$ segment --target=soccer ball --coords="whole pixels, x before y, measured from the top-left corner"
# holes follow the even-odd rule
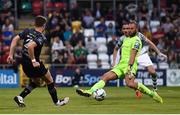
[[[93,96],[97,101],[101,101],[105,99],[106,95],[106,93],[104,89],[97,89],[94,93],[93,91]]]

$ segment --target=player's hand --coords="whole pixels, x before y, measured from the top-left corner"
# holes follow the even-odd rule
[[[40,67],[40,63],[38,62],[32,62],[34,68],[35,67]]]
[[[132,67],[130,66],[128,66],[127,74],[129,77],[130,78],[134,77],[133,76]]]
[[[165,54],[161,53],[159,53],[158,56],[161,57],[165,57],[163,58],[167,59],[167,56]]]
[[[13,56],[9,55],[7,59],[7,61],[9,64],[13,64],[14,62]]]
[[[111,66],[112,68],[117,64],[114,63],[113,62]]]

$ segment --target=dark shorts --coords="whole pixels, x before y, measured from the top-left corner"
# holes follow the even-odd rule
[[[22,67],[24,72],[27,76],[27,77],[31,78],[36,77],[41,77],[45,75],[47,73],[48,69],[46,68],[45,67],[43,63],[42,62],[38,62],[40,63],[40,67],[33,67],[32,62],[27,60],[23,60],[22,63]]]

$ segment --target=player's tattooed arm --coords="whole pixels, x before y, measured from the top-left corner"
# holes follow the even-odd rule
[[[153,50],[155,50],[155,51],[158,55],[163,57],[166,58],[168,57],[164,54],[162,53],[161,53],[159,49],[157,48],[155,44],[148,39],[146,39],[148,43]]]
[[[29,56],[31,59],[32,63],[34,67],[39,67],[40,66],[39,62],[36,61],[34,54],[34,49],[37,45],[36,42],[32,41],[28,43],[28,52]]]
[[[13,57],[15,51],[15,47],[16,47],[19,40],[20,40],[20,36],[18,35],[16,35],[12,40],[10,48],[10,52],[8,57],[7,60],[8,63],[13,63],[14,62]]]

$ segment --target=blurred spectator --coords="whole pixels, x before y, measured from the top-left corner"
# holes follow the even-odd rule
[[[163,29],[165,33],[167,33],[172,29],[174,28],[173,23],[172,25],[171,21],[169,17],[166,17],[166,22],[162,24],[161,28]]]
[[[76,88],[77,88],[81,85],[80,82],[81,78],[84,76],[80,69],[80,67],[77,67],[75,70],[72,81],[72,85]]]
[[[165,48],[165,41],[161,39],[159,39],[159,41],[157,45],[157,47],[159,50],[164,52]]]
[[[159,39],[163,39],[165,35],[165,34],[161,27],[159,26],[158,25],[157,31],[153,33],[153,41],[156,45],[157,44]]]
[[[50,12],[48,18],[49,16],[48,27],[51,31],[53,29],[59,24],[60,20],[60,16],[58,12],[57,11],[53,11],[51,14]]]
[[[89,54],[94,53],[92,54],[97,54],[97,51],[98,47],[95,41],[94,40],[93,42],[91,37],[88,37],[88,39],[86,43],[85,44],[86,49],[87,49]]]
[[[170,62],[175,61],[177,60],[177,54],[172,50],[169,51],[167,57],[168,55],[168,63],[172,63]]]
[[[9,18],[6,18],[5,20],[5,24],[3,24],[2,29],[2,36],[3,40],[6,45],[10,45],[12,36],[14,35],[14,27],[12,23],[10,22]]]
[[[99,19],[104,16],[104,12],[102,8],[101,9],[101,5],[98,1],[96,4],[96,6],[94,12],[94,17],[97,19]]]
[[[148,10],[145,4],[141,6],[140,11],[140,20],[147,20],[148,14]]]
[[[105,33],[107,29],[107,27],[105,23],[103,16],[100,20],[100,24],[99,24],[95,27],[96,33],[96,37],[105,37]]]
[[[71,13],[71,16],[72,20],[80,20],[81,16],[81,10],[79,6],[78,8],[78,4],[74,3],[72,4],[71,5],[71,11],[70,9]]]
[[[113,53],[115,45],[116,47],[117,40],[116,35],[112,35],[112,40],[107,43],[107,47],[108,51],[107,50],[108,55],[114,54]]]
[[[176,35],[177,33],[173,27],[171,27],[168,31],[166,35],[168,38],[168,40],[175,40]]]
[[[87,49],[83,46],[81,39],[79,42],[78,40],[78,43],[76,47],[75,46],[74,54],[76,62],[76,64],[87,64],[87,59],[86,58],[88,53]],[[83,65],[82,67],[84,67]]]
[[[179,69],[179,65],[177,64],[176,60],[172,60],[169,65],[170,65],[170,69]]]
[[[85,16],[84,14],[83,19],[84,27],[87,28],[93,28],[93,23],[94,25],[93,21],[94,23],[94,18],[91,13],[87,8],[85,11]]]
[[[77,20],[73,20],[75,21],[72,21],[72,32],[75,33],[77,32],[75,31],[80,31],[81,29],[81,23],[82,25],[81,21]]]
[[[62,41],[64,39],[63,30],[62,32],[61,26],[57,25],[57,26],[54,27],[56,28],[52,29],[50,36],[52,37],[56,37],[57,35]]]
[[[110,37],[116,33],[115,27],[114,27],[112,23],[109,23],[106,31],[107,37]]]
[[[65,67],[69,67],[70,66],[71,68],[71,65],[68,64],[73,64],[75,63],[74,53],[73,55],[74,51],[74,49],[72,45],[68,42],[70,41],[65,41],[65,48],[66,46],[65,51],[65,58],[67,59],[67,63],[68,65]]]
[[[159,20],[159,13],[157,7],[153,7],[153,8],[151,16],[151,20]]]
[[[65,27],[64,37],[64,41],[69,41],[71,38],[73,33],[72,33],[71,29],[67,24]]]
[[[178,51],[180,51],[180,35],[178,36],[177,36],[175,41],[175,45]]]
[[[160,12],[160,17],[163,18],[161,17],[166,17],[167,13],[166,9],[164,8],[162,8]]]
[[[109,8],[107,13],[105,17],[106,20],[114,20],[113,13],[113,9],[111,8]]]
[[[64,53],[62,52],[58,52],[60,51],[55,50],[52,55],[53,59],[53,63],[58,64],[65,64],[66,62],[65,58],[64,57]]]
[[[53,38],[52,48],[52,52],[54,52],[56,50],[60,52],[61,50],[65,49],[64,45],[62,41],[63,40],[59,40],[61,39],[57,36]]]
[[[77,45],[78,41],[82,40],[81,41],[83,42],[83,47],[85,43],[84,42],[85,37],[84,37],[83,33],[81,33],[79,28],[77,28],[76,31],[72,36],[70,40],[71,45],[74,47]]]
[[[6,61],[9,54],[10,47],[6,45],[1,44],[2,49],[1,56],[1,61],[0,59],[1,63],[2,64],[7,64],[7,61]]]

